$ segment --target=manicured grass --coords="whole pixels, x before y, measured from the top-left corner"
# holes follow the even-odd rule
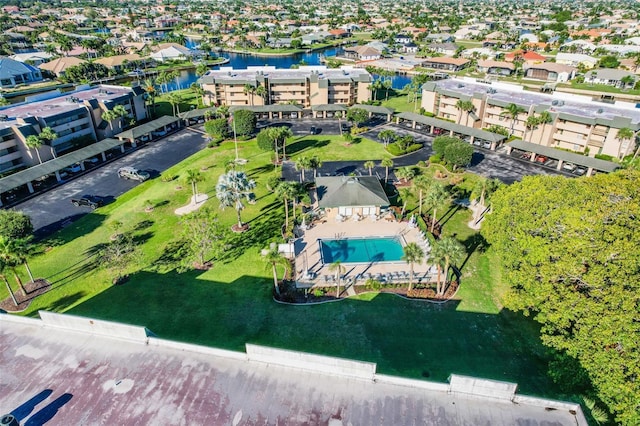
[[[386,107],[393,108],[398,112],[418,112],[421,106],[420,95],[418,98],[417,105],[414,101],[408,102],[408,95],[399,95],[397,96],[391,97],[387,100],[382,101],[381,105]]]
[[[444,223],[444,233],[453,234],[470,248],[471,255],[462,268],[463,280],[456,301],[441,305],[405,300],[392,295],[369,294],[341,302],[315,306],[283,306],[271,300],[272,280],[259,251],[279,239],[279,228],[283,221],[283,206],[266,189],[264,183],[273,170],[270,160],[271,153],[259,151],[254,141],[240,142],[240,156],[249,160],[244,170],[258,183],[256,191],[258,202],[243,210],[243,219],[252,226],[248,233],[232,235],[225,250],[209,271],[191,271],[180,274],[175,271],[175,241],[180,229],[179,218],[172,213],[174,209],[189,202],[190,188],[179,179],[167,183],[156,179],[141,184],[112,203],[86,216],[43,243],[52,249],[30,260],[34,273],[52,281],[53,289],[35,300],[25,314],[35,315],[38,308],[146,326],[160,337],[243,351],[246,342],[377,362],[379,372],[442,381],[454,373],[518,382],[523,392],[556,397],[555,387],[545,374],[547,358],[538,338],[538,330],[530,320],[502,309],[500,299],[504,290],[497,280],[494,254],[477,249],[478,236],[466,226],[470,212],[450,206],[441,208],[438,216]],[[114,232],[110,225],[115,221],[123,222],[121,232],[130,231],[141,244],[141,255],[131,267],[129,282],[112,287],[109,272],[95,267],[95,252]],[[288,144],[288,151],[294,160],[299,155],[317,155],[324,161],[336,159],[378,159],[385,156],[381,145],[365,139],[348,147],[339,136],[304,136]],[[183,176],[188,169],[202,170],[205,180],[199,184],[199,191],[209,194],[211,206],[217,207],[214,189],[218,177],[234,154],[232,142],[225,142],[219,148],[203,150],[165,172],[164,176]],[[235,211],[228,209],[219,213],[220,221],[228,227],[235,221]],[[479,177],[468,174],[460,187],[467,192]],[[157,206],[151,214],[143,211],[147,199]],[[1,289],[0,296],[6,298],[6,290]],[[433,174],[434,166],[424,171]]]

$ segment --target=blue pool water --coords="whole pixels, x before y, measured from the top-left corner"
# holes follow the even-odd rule
[[[345,263],[362,263],[379,262],[400,261],[403,255],[403,248],[399,239],[394,237],[387,237],[385,238],[360,238],[333,240],[319,240],[323,264],[329,264],[338,261]]]

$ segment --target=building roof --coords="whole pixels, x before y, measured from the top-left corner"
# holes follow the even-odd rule
[[[502,68],[511,70],[515,70],[515,65],[512,63],[507,62],[503,61],[485,60],[478,60],[478,66],[484,68]]]
[[[320,104],[318,105],[312,105],[311,108],[312,111],[321,111],[319,112],[327,111],[331,112],[332,111],[347,111],[347,107],[345,105],[335,104]]]
[[[572,73],[577,69],[571,66],[557,63],[552,63],[546,62],[544,63],[536,64],[525,66],[525,69],[536,69],[545,70],[550,72],[563,73]]]
[[[574,164],[576,165],[594,169],[599,171],[612,172],[619,168],[618,164],[611,162],[586,156],[533,143],[524,141],[519,139],[515,139],[507,144],[513,148],[518,149],[528,152],[531,152],[551,158]]]
[[[507,138],[506,136],[480,129],[466,126],[433,117],[428,117],[420,114],[409,112],[404,112],[397,115],[397,117],[430,126],[433,126],[454,132],[460,134],[477,138],[491,142],[500,142]]]
[[[204,117],[208,110],[212,113],[216,113],[214,112],[218,109],[214,107],[207,107],[209,108],[204,108],[189,110],[178,114],[179,117],[186,120],[187,119]]]
[[[112,139],[106,139],[80,149],[21,171],[0,179],[0,193],[8,191],[33,181],[39,178],[53,173],[80,161],[90,158],[115,147],[122,145],[123,141]]]
[[[264,105],[252,106],[242,105],[244,106],[234,105],[229,107],[229,111],[232,112],[239,110],[247,110],[251,111],[255,113],[276,112],[299,112],[303,110],[300,106],[293,104],[272,104],[268,105]]]
[[[619,81],[628,76],[632,77],[635,80],[637,77],[633,73],[626,71],[617,69],[603,68],[598,68],[600,69],[593,70],[586,73],[585,78],[588,80],[593,79],[606,80]]]
[[[349,176],[332,176],[328,177],[316,177],[316,190],[318,197],[318,206],[322,208],[333,207],[360,206],[389,206],[389,201],[378,178],[374,176],[361,176],[357,177]]]
[[[425,58],[424,63],[428,63],[449,64],[459,66],[464,65],[470,62],[469,60],[462,58],[437,57],[432,57],[434,58]]]
[[[73,66],[77,66],[87,61],[76,57],[61,57],[40,65],[39,68],[42,70],[46,70],[51,72],[57,75],[64,72],[68,68]]]
[[[43,418],[57,424],[119,424],[169,425],[301,424],[349,425],[392,424],[400,426],[416,424],[506,424],[572,426],[587,426],[579,404],[545,400],[523,395],[507,393],[515,384],[455,376],[447,383],[408,379],[375,373],[376,364],[248,345],[245,352],[225,350],[156,338],[143,328],[93,319],[60,315],[61,321],[67,321],[66,328],[35,319],[0,314],[0,342],[4,367],[2,408],[21,416],[19,424],[43,424]],[[468,387],[490,385],[500,396],[470,394]],[[341,371],[351,367],[373,370],[373,377],[363,378]],[[134,338],[117,338],[112,335],[122,330],[130,333]],[[113,327],[110,334],[96,332],[99,327]],[[264,357],[272,352],[272,360]],[[75,325],[81,321],[85,328]]]
[[[299,83],[311,78],[316,79],[321,82],[325,81],[336,82],[341,79],[345,81],[363,82],[367,82],[371,81],[371,76],[365,69],[346,66],[336,69],[330,69],[325,66],[301,66],[297,69],[291,69],[277,68],[273,66],[248,66],[247,69],[235,69],[231,67],[222,67],[218,70],[209,70],[200,80],[202,84],[226,83],[241,84],[251,84],[255,86],[257,82],[267,78],[275,84],[282,83],[295,82]]]
[[[96,59],[94,62],[98,63],[110,68],[117,66],[121,66],[125,61],[138,61],[144,59],[140,55],[133,53],[135,54],[119,55],[113,56]]]
[[[22,62],[9,58],[0,58],[0,79],[6,79],[11,78],[17,75],[20,75],[28,73],[38,72],[38,69]]]
[[[118,134],[114,136],[115,138],[132,140],[148,134],[159,129],[160,128],[171,124],[176,122],[180,120],[180,118],[165,115],[159,118],[135,127],[127,130]]]

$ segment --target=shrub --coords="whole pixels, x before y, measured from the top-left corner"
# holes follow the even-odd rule
[[[408,146],[404,149],[396,142],[387,145],[386,149],[391,155],[398,156],[402,155],[419,150],[424,146],[419,143],[415,143]]]
[[[445,158],[445,150],[448,145],[456,142],[461,140],[455,137],[447,136],[438,136],[433,140],[432,147],[435,154],[441,158]]]
[[[172,174],[164,174],[162,175],[161,176],[161,181],[164,182],[170,182],[176,179],[177,177],[176,175]]]
[[[442,161],[441,157],[438,155],[436,154],[429,157],[429,163],[434,164],[440,164]]]
[[[609,155],[603,154],[596,154],[595,157],[597,159],[599,159],[607,161],[614,161],[614,157]]]
[[[212,140],[218,140],[220,141],[226,138],[228,134],[228,121],[224,118],[219,118],[206,121],[204,125],[204,129],[206,133],[210,136]]]
[[[445,153],[444,157],[447,163],[451,163],[454,167],[464,167],[468,166],[471,162],[474,151],[473,146],[460,140],[457,140],[447,145],[445,149]]]

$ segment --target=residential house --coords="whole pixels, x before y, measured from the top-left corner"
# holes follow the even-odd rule
[[[45,52],[39,52],[35,52],[25,53],[21,53],[9,56],[12,59],[14,59],[20,62],[27,63],[33,65],[38,66],[46,62],[53,56],[49,53]]]
[[[629,88],[634,86],[638,78],[635,74],[627,71],[616,69],[600,68],[587,72],[585,75],[585,82],[596,84],[602,84],[620,88]]]
[[[515,64],[503,61],[485,60],[478,60],[477,67],[478,71],[483,72],[489,74],[508,76],[512,74],[515,70]]]
[[[153,59],[158,62],[170,61],[175,60],[191,60],[197,54],[189,48],[175,43],[167,43],[158,45],[156,51],[149,56]]]
[[[546,57],[535,52],[531,51],[527,51],[517,50],[517,51],[506,53],[504,59],[507,62],[514,62],[518,60],[522,61],[523,65],[533,65],[542,63],[546,61]]]
[[[448,33],[430,33],[432,34],[427,34],[425,37],[425,41],[432,42],[444,43],[449,42],[454,42],[455,38],[452,34]]]
[[[431,58],[426,58],[422,65],[425,67],[432,68],[441,70],[452,71],[459,71],[463,69],[469,65],[470,61],[466,59],[462,58],[436,57]]]
[[[362,46],[348,47],[344,49],[344,53],[345,57],[359,61],[364,61],[377,60],[382,57],[381,51],[367,45]]]
[[[328,176],[316,178],[316,197],[319,209],[323,209],[328,219],[333,220],[343,220],[350,217],[356,216],[361,218],[380,215],[381,209],[386,208],[391,204],[377,176]]]
[[[561,64],[567,65],[575,67],[581,66],[587,69],[591,69],[595,67],[598,63],[598,59],[588,55],[584,54],[559,52],[556,56],[556,63]]]
[[[0,57],[0,88],[7,88],[14,87],[19,84],[25,84],[43,80],[42,79],[42,75],[39,69],[31,65],[10,58],[4,57],[5,58]]]
[[[524,66],[525,73],[523,77],[551,82],[566,82],[570,80],[575,76],[576,68],[566,65],[555,63],[539,63],[541,64],[527,65]]]
[[[399,51],[403,53],[407,53],[414,54],[418,52],[419,50],[419,46],[412,42],[402,45],[399,49]]]
[[[61,57],[55,59],[51,61],[40,65],[39,69],[47,71],[59,77],[63,77],[66,71],[69,67],[81,65],[81,64],[86,62],[85,60],[75,57]]]
[[[406,34],[400,33],[399,33],[394,36],[394,41],[396,44],[400,44],[405,45],[412,42],[413,41],[412,37]]]
[[[96,59],[94,62],[101,64],[119,73],[119,72],[123,71],[123,66],[130,63],[141,62],[145,60],[144,58],[137,54],[129,54],[125,55],[118,55]]]

